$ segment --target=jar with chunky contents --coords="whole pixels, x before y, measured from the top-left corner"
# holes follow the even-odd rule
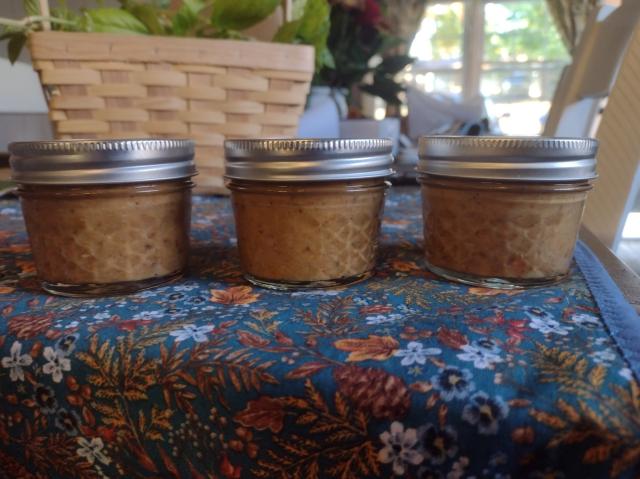
[[[230,140],[226,142],[227,166],[226,172],[227,184],[231,191],[241,265],[246,278],[254,284],[277,289],[317,288],[348,284],[369,277],[374,270],[385,192],[392,162],[390,140]]]
[[[481,137],[422,137],[420,144],[419,169],[423,203],[424,237],[425,256],[428,268],[441,276],[465,283],[489,287],[512,288],[549,284],[564,278],[569,271],[587,195],[595,176],[595,155],[598,142],[588,139]]]
[[[193,162],[193,145],[187,140],[131,140],[89,141],[74,141],[15,143],[10,146],[13,177],[18,183],[24,217],[38,276],[44,289],[52,293],[69,296],[93,296],[130,293],[164,283],[182,275],[188,263],[192,177],[195,173]]]

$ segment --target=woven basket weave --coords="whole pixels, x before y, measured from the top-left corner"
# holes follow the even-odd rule
[[[225,192],[222,179],[224,168],[223,142],[225,138],[260,137],[294,137],[304,106],[314,68],[314,49],[308,46],[257,42],[88,33],[39,32],[30,35],[29,44],[34,66],[40,75],[56,137],[61,139],[92,138],[176,137],[193,139],[196,143],[196,161],[199,171],[197,191],[204,193],[220,193]]]

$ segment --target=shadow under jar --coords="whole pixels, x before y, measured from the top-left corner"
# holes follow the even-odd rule
[[[595,178],[597,141],[592,139],[569,138],[499,137],[454,137],[435,136],[420,138],[418,172],[422,190],[425,256],[428,268],[440,276],[467,284],[506,289],[550,284],[563,279],[569,271],[587,195]]]
[[[67,141],[25,142],[10,144],[12,177],[18,183],[24,217],[38,276],[44,290],[54,294],[76,297],[126,294],[162,284],[182,275],[188,263],[192,177],[195,173],[192,142],[185,140],[71,140]]]
[[[251,283],[264,287],[281,290],[340,286],[370,277],[375,265],[380,225],[388,176],[392,174],[391,140],[382,139],[300,139],[296,140],[227,140],[225,144],[226,166],[226,183],[230,190],[234,212],[241,266],[245,276]]]

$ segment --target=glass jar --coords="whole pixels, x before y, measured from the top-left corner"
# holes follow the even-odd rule
[[[192,142],[185,140],[111,140],[107,141],[71,140],[67,141],[12,143],[10,147],[13,178],[19,185],[22,208],[37,272],[43,289],[52,293],[67,296],[97,296],[129,293],[162,284],[182,275],[188,263],[192,177],[195,173]]]
[[[340,286],[370,277],[375,265],[380,225],[388,176],[392,173],[391,141],[378,139],[338,140],[301,139],[297,140],[229,140],[225,142],[226,164],[226,183],[231,191],[241,265],[245,277],[254,284],[273,289],[295,289]]]
[[[499,288],[517,288],[549,284],[560,280],[568,274],[578,234],[587,194],[595,177],[597,141],[590,139],[514,137],[436,137],[421,137],[419,148],[420,156],[418,167],[423,199],[424,247],[428,269],[440,276],[467,284]]]

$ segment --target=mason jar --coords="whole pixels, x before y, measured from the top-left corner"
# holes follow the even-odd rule
[[[588,193],[596,176],[596,155],[598,144],[595,139],[523,137],[467,137],[425,136],[420,139],[418,170],[423,202],[424,246],[427,268],[440,276],[464,283],[486,287],[517,288],[549,284],[560,280],[568,274]]]
[[[226,184],[231,191],[241,268],[249,281],[260,286],[276,289],[318,288],[349,284],[369,277],[374,270],[380,225],[388,177],[393,173],[392,142],[386,139],[299,139],[295,140],[227,140],[225,144],[226,166]]]
[[[188,262],[192,177],[196,173],[193,160],[194,144],[187,140],[78,140],[11,143],[9,147],[12,178],[19,186],[18,190],[37,274],[43,288],[50,293],[68,296],[94,296],[130,293],[167,282],[182,275]]]

